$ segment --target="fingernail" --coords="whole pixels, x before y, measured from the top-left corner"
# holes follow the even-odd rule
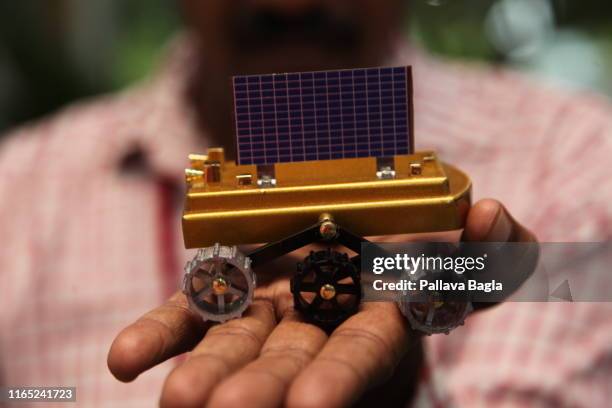
[[[492,227],[486,239],[493,242],[506,242],[509,240],[512,230],[512,223],[509,217],[504,209],[501,207],[495,219]]]

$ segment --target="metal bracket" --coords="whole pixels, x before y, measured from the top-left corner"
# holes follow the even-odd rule
[[[361,244],[365,242],[371,242],[364,238],[358,236],[339,226],[330,218],[321,217],[320,221],[302,231],[281,240],[261,246],[248,254],[253,268],[257,267],[279,257],[310,244],[323,241],[328,243],[335,242],[347,247],[358,255],[350,259],[360,270],[360,264]],[[325,236],[331,227],[330,222],[335,226],[335,234],[333,237]]]
[[[275,170],[275,166],[273,165],[257,165],[257,183],[258,187],[263,188],[271,188],[276,186]]]
[[[376,175],[378,179],[383,180],[394,179],[396,175],[395,169],[394,158],[392,157],[376,157]]]

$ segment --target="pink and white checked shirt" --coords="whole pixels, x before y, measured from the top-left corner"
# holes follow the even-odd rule
[[[193,254],[183,248],[180,226],[183,170],[188,153],[205,149],[206,137],[198,133],[193,113],[184,98],[187,70],[194,55],[186,40],[169,55],[168,61],[154,77],[124,92],[69,107],[51,117],[15,130],[0,146],[0,385],[76,386],[79,406],[155,406],[163,380],[174,362],[154,368],[129,385],[116,381],[106,369],[106,355],[114,334],[176,290],[183,262]],[[515,73],[483,66],[441,61],[401,47],[390,63],[413,65],[417,148],[435,148],[442,158],[462,168],[474,179],[474,198],[494,197],[504,202],[517,219],[534,230],[542,241],[598,241],[612,238],[612,185],[610,175],[612,155],[612,106],[603,98],[587,94],[567,93],[543,87]],[[609,406],[612,396],[612,308],[610,304],[562,303],[520,304],[508,303],[471,317],[466,325],[449,334],[426,338],[426,363],[416,401],[421,406],[527,405],[540,406]]]

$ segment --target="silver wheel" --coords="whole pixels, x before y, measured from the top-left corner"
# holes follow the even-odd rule
[[[207,320],[222,322],[239,317],[251,303],[255,286],[255,276],[250,267],[250,259],[239,252],[236,246],[222,246],[218,243],[211,247],[200,249],[192,261],[188,262],[185,267],[185,274],[183,284],[183,291],[187,298],[191,308]]]

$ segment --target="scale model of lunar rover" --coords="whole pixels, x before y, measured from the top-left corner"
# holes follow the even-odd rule
[[[186,265],[183,289],[192,308],[207,320],[222,321],[241,316],[250,303],[255,289],[257,268],[267,262],[315,242],[327,243],[330,249],[311,252],[296,268],[290,284],[295,306],[307,319],[322,326],[334,326],[358,310],[362,295],[359,254],[366,236],[455,230],[462,228],[470,205],[471,181],[462,171],[440,161],[433,151],[413,152],[413,133],[411,71],[409,67],[394,67],[234,77],[234,86],[237,152],[237,161],[226,160],[223,148],[210,148],[205,155],[190,155],[191,165],[186,171],[187,190],[183,220],[184,241],[187,248],[199,248],[195,257]],[[244,244],[262,244],[250,253],[242,253],[237,247]],[[354,256],[335,250],[337,243],[349,249]]]

